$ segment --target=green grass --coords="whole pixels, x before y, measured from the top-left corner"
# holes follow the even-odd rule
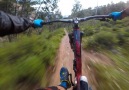
[[[63,29],[60,29],[50,33],[46,30],[40,35],[32,35],[28,37],[29,36],[22,35],[14,42],[9,43],[7,42],[1,44],[0,51],[0,90],[20,90],[18,89],[25,90],[33,90],[31,89],[35,87],[33,86],[46,86],[44,85],[48,83],[47,82],[42,80],[47,77],[45,75],[47,68],[54,65],[54,61],[57,51],[59,47],[59,44],[63,35]]]
[[[102,53],[109,57],[112,61],[112,65],[105,65],[91,62],[90,64],[90,68],[92,69],[95,76],[96,81],[97,79],[97,84],[95,84],[97,89],[98,90],[128,90],[129,79],[128,75],[129,77],[129,54],[127,50],[120,47],[117,47],[117,52],[113,52],[109,50],[101,50],[101,54]]]
[[[123,70],[116,67],[108,66],[106,66],[98,64],[94,64],[92,67],[93,70],[94,68],[94,72],[95,78],[97,81],[97,82],[96,86],[97,90],[128,90],[129,79],[128,76]]]
[[[86,31],[89,30],[94,31],[92,34],[88,35],[86,33],[83,39],[83,48],[86,50],[94,50],[98,52],[100,52],[104,54],[110,58],[113,63],[111,64],[113,65],[107,65],[97,64],[92,62],[91,61],[90,66],[93,70],[94,76],[95,74],[95,80],[96,78],[97,82],[96,86],[97,90],[128,90],[129,80],[129,43],[129,19],[128,17],[122,20],[119,20],[115,22],[111,21],[109,23],[101,22],[97,22],[95,26],[94,24],[94,27],[89,25],[87,29],[87,25],[83,26],[84,30],[84,32],[88,32]],[[97,30],[95,31],[93,30]]]

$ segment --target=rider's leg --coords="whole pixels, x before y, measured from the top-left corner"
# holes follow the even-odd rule
[[[35,90],[66,90],[66,89],[60,86],[52,86],[50,87],[37,89]]]
[[[61,83],[60,86],[64,87],[66,89],[71,87],[71,84],[69,80],[69,73],[67,68],[63,67],[62,67],[60,71],[60,79]]]
[[[38,90],[65,90],[71,87],[71,84],[68,77],[69,77],[69,73],[67,68],[63,67],[62,67],[60,71],[60,81],[61,81],[60,85],[56,86],[53,86],[45,88],[37,89]]]
[[[81,76],[80,81],[80,86],[81,90],[88,90],[88,78],[87,80],[86,76]]]

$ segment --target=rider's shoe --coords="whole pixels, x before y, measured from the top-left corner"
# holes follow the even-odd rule
[[[62,67],[60,71],[60,80],[61,82],[60,86],[65,87],[63,88],[67,89],[71,87],[71,84],[69,80],[69,73],[67,68],[63,67]]]
[[[80,90],[89,90],[88,84],[88,80],[86,76],[81,76],[80,81]]]

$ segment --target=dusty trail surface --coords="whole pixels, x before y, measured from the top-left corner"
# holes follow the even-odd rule
[[[65,33],[66,33],[64,37],[63,37],[60,45],[59,50],[57,57],[57,60],[55,62],[55,66],[52,71],[53,71],[53,74],[51,75],[52,77],[50,78],[50,82],[49,86],[58,85],[59,85],[60,81],[59,75],[60,69],[63,66],[67,67],[70,73],[72,73],[73,76],[74,74],[73,67],[73,63],[74,55],[72,50],[71,49],[69,42],[68,34],[64,28]],[[96,80],[91,69],[88,65],[89,62],[99,63],[106,64],[110,64],[112,63],[110,59],[103,55],[99,53],[91,52],[87,52],[83,50],[82,51],[82,75],[85,75],[88,79],[89,85],[92,86],[92,90],[96,90],[95,84],[96,82]],[[73,89],[68,89],[71,90]]]

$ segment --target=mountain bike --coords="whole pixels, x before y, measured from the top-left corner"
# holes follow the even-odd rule
[[[70,73],[70,78],[72,86],[76,86],[77,88],[77,90],[81,90],[80,87],[80,78],[82,75],[82,67],[81,52],[81,44],[83,33],[80,31],[79,24],[81,22],[87,21],[91,19],[95,19],[103,21],[109,20],[107,19],[112,18],[111,16],[107,15],[94,15],[96,16],[91,16],[83,18],[67,19],[60,19],[47,22],[44,22],[41,24],[46,25],[58,22],[68,23],[72,23],[73,25],[73,29],[71,33],[69,34],[69,38],[70,42],[69,40],[71,47],[71,49],[73,49],[74,56],[73,65],[73,69],[75,73],[75,77],[77,82],[77,84],[73,83],[72,80],[72,76]],[[88,90],[88,87],[86,87],[87,89],[85,90]]]

